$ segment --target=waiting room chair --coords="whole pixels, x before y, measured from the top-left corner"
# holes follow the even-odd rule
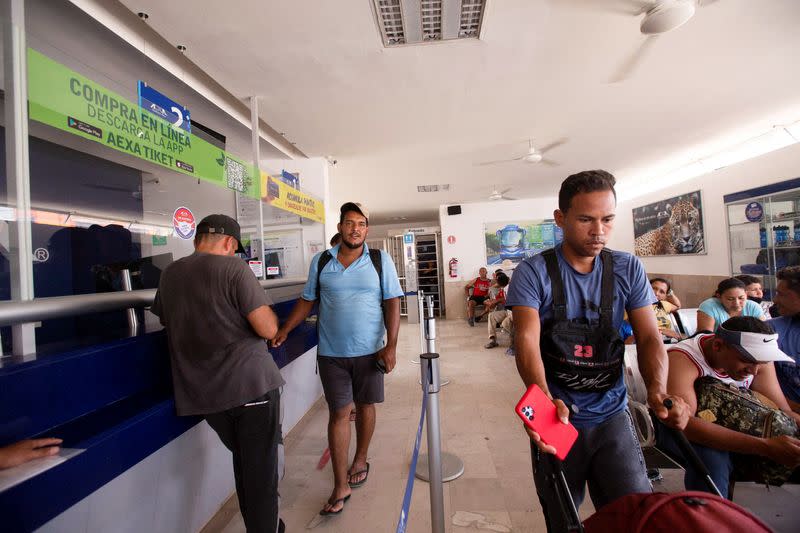
[[[636,345],[627,345],[625,349],[624,370],[624,379],[626,386],[628,398],[628,408],[648,468],[672,468],[683,469],[680,465],[656,448],[655,430],[647,405],[647,390],[638,365]]]
[[[671,314],[671,316],[674,316],[678,326],[678,330],[687,337],[693,336],[697,329],[697,308],[682,308]]]

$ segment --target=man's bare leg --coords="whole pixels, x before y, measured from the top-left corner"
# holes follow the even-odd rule
[[[344,503],[339,501],[335,506],[329,503],[348,496],[351,492],[348,482],[347,468],[351,430],[349,417],[352,407],[352,403],[337,410],[329,412],[328,439],[334,478],[334,488],[328,502],[324,505],[324,510],[335,512],[342,508]]]
[[[376,423],[376,410],[374,404],[356,404],[356,423],[357,445],[355,456],[352,465],[349,470],[349,483],[358,483],[364,480],[368,474],[365,471],[367,467],[368,450],[374,431]],[[358,475],[352,475],[356,472],[363,472]]]

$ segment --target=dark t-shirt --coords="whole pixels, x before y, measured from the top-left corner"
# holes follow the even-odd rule
[[[245,317],[252,311],[271,302],[247,264],[238,257],[196,253],[170,264],[162,274],[157,295],[151,310],[166,327],[170,350],[177,411],[179,415],[210,414],[244,404],[282,385],[284,382],[264,340],[255,333]]]

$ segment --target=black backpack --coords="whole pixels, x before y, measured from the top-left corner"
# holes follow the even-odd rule
[[[369,255],[374,268],[378,276],[381,292],[381,308],[383,309],[384,292],[382,282],[382,259],[381,250],[375,249],[368,249]],[[317,280],[316,289],[316,299],[320,301],[320,277],[323,269],[333,257],[330,250],[325,250],[320,256],[318,260]]]

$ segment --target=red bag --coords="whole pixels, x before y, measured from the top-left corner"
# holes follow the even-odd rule
[[[658,493],[629,495],[618,499],[602,508],[583,523],[586,533],[628,532],[635,533],[684,533],[771,532],[770,528],[760,520],[743,508],[730,501],[706,492],[689,491],[678,493]]]

